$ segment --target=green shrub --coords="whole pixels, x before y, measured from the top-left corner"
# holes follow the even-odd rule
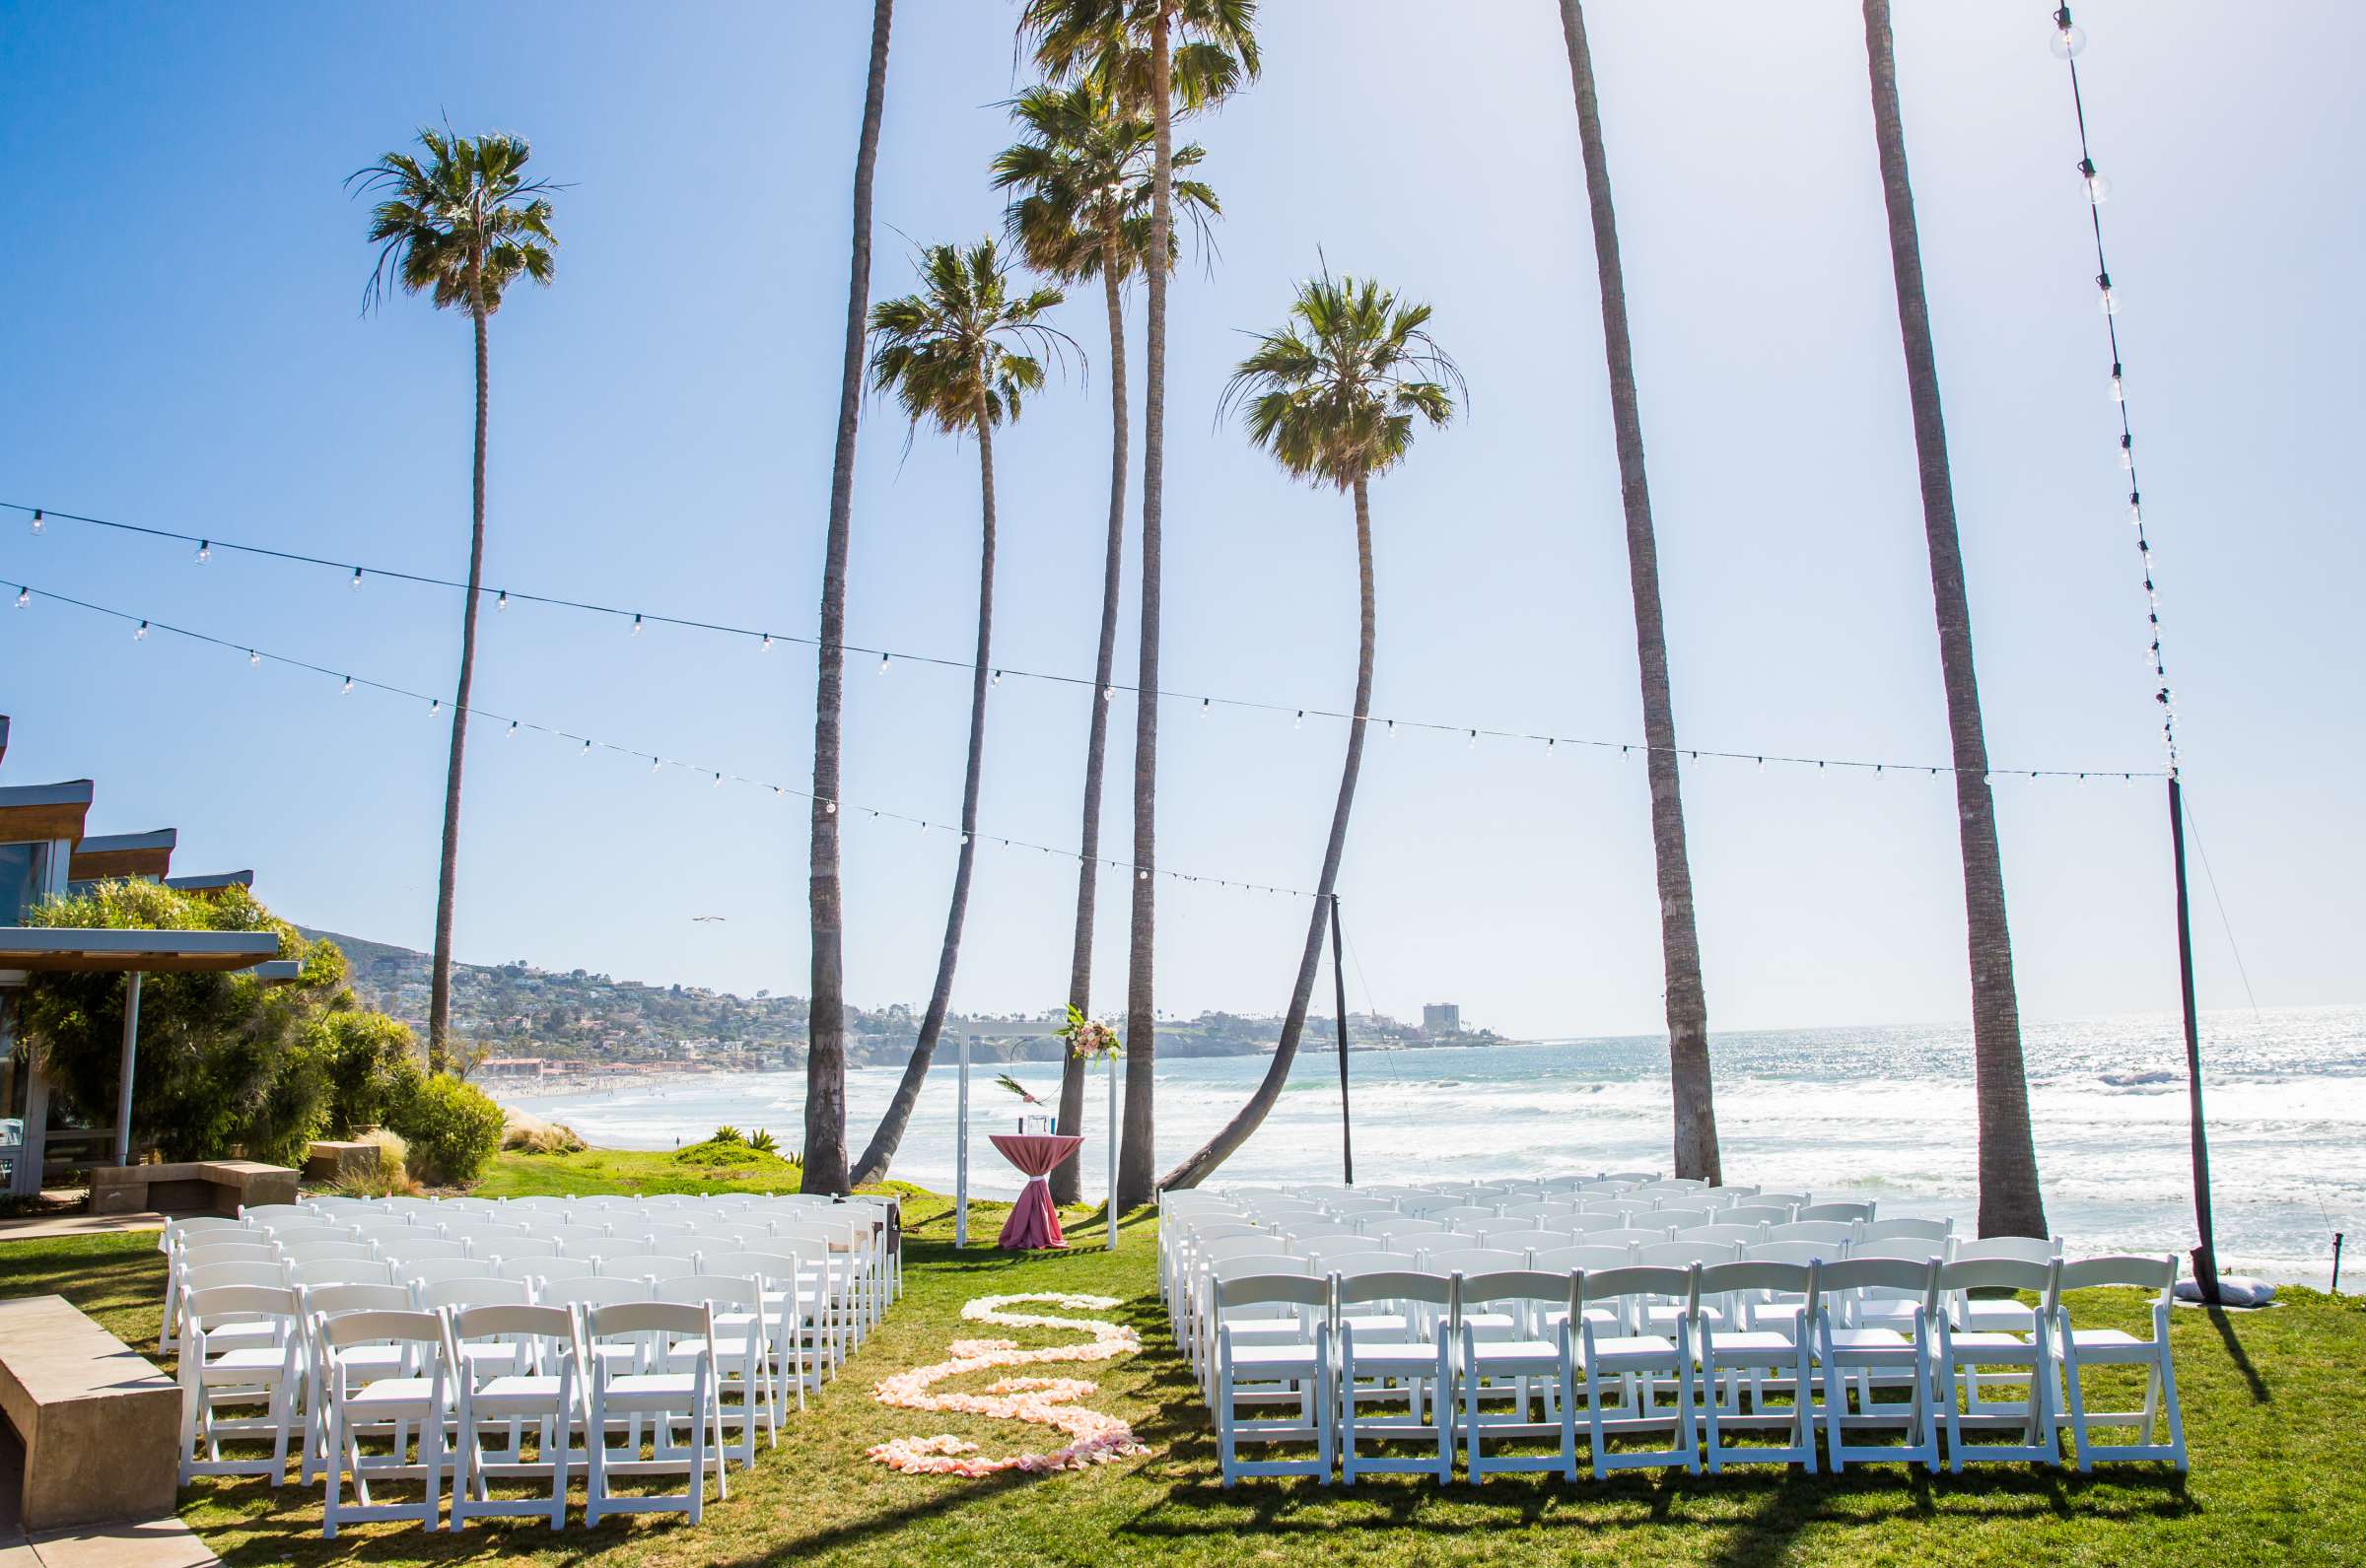
[[[384,1125],[394,1107],[410,1097],[423,1074],[411,1030],[396,1019],[372,1011],[349,1009],[323,1012],[313,1023],[311,1046],[320,1054],[329,1081],[329,1126],[340,1135],[350,1136],[360,1128]]]
[[[749,1148],[757,1153],[774,1154],[779,1153],[777,1140],[769,1131],[759,1128],[753,1134],[746,1137],[744,1141]]]
[[[447,1073],[421,1076],[400,1104],[390,1109],[386,1124],[407,1142],[409,1173],[421,1182],[442,1186],[467,1186],[479,1179],[500,1148],[504,1120],[500,1107],[480,1090]]]
[[[726,1125],[716,1128],[709,1141],[716,1144],[734,1143],[745,1143],[746,1140],[741,1132],[733,1126]]]
[[[144,978],[132,1117],[133,1135],[174,1160],[221,1158],[237,1147],[258,1160],[295,1165],[330,1122],[331,1072],[313,1029],[320,1016],[352,1008],[343,954],[331,942],[308,942],[239,886],[201,897],[146,881],[110,880],[27,912],[26,923],[46,926],[274,932],[281,956],[301,961],[296,983],[268,987],[247,973],[154,974]],[[22,1023],[32,1048],[42,1053],[67,1117],[90,1125],[113,1125],[118,1088],[125,979],[109,973],[51,973],[33,976],[24,989]]]

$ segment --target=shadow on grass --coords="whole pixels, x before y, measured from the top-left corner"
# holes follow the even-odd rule
[[[2272,1396],[2266,1383],[2250,1358],[2237,1333],[2233,1320],[2223,1308],[2212,1306],[2204,1310],[2220,1337],[2229,1358],[2244,1379],[2254,1403],[2264,1404],[2272,1402]]]

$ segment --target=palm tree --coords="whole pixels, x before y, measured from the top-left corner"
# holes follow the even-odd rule
[[[1036,87],[1013,102],[1012,110],[1027,136],[996,158],[995,187],[1022,192],[1007,210],[1007,228],[1033,268],[1070,283],[1101,279],[1108,321],[1112,422],[1111,476],[1094,692],[1111,690],[1119,608],[1128,461],[1127,377],[1120,287],[1144,264],[1149,250],[1155,130],[1148,118],[1125,113],[1110,92],[1088,81],[1070,88]],[[1098,699],[1090,706],[1069,1006],[1089,1017],[1108,704]],[[1065,1056],[1056,1125],[1062,1134],[1077,1134],[1082,1122],[1085,1061],[1072,1053]],[[1177,179],[1174,200],[1201,229],[1221,209],[1212,188],[1199,180]],[[1079,1161],[1073,1155],[1050,1174],[1051,1193],[1058,1204],[1077,1203],[1080,1194]],[[1195,167],[1206,154],[1193,144],[1175,150],[1176,169]],[[1180,247],[1170,238],[1167,266],[1172,266]]]
[[[873,388],[896,396],[915,429],[925,421],[946,435],[975,434],[979,449],[982,527],[978,627],[958,854],[947,921],[934,988],[915,1046],[889,1107],[855,1169],[856,1185],[883,1179],[920,1092],[947,1012],[972,875],[990,670],[997,515],[993,464],[993,429],[1020,414],[1022,396],[1044,384],[1043,351],[1059,354],[1069,340],[1040,317],[1065,298],[1058,288],[1016,292],[996,242],[989,238],[965,248],[949,244],[929,245],[919,258],[923,292],[880,304],[871,311]]]
[[[1398,465],[1410,451],[1419,421],[1440,428],[1452,418],[1461,373],[1428,334],[1429,306],[1408,304],[1371,281],[1325,274],[1301,285],[1287,324],[1262,338],[1228,382],[1222,407],[1244,407],[1251,444],[1270,450],[1288,475],[1353,494],[1359,576],[1360,630],[1355,700],[1342,777],[1299,967],[1273,1062],[1248,1103],[1213,1139],[1163,1178],[1161,1188],[1194,1187],[1214,1171],[1264,1121],[1286,1082],[1301,1036],[1332,904],[1363,749],[1374,668],[1375,613],[1368,481]]]
[[[1260,72],[1253,0],[1023,0],[1019,34],[1036,41],[1036,61],[1053,79],[1093,79],[1135,111],[1147,108],[1153,121],[1153,173],[1148,255],[1167,255],[1172,240],[1174,106],[1179,98],[1188,112],[1211,106]],[[1128,985],[1124,1127],[1117,1199],[1123,1206],[1138,1206],[1153,1193],[1155,1027],[1154,990],[1155,796],[1163,488],[1167,268],[1151,267],[1147,275],[1145,451],[1134,800],[1133,887]]]
[[[820,611],[809,863],[810,971],[802,1191],[837,1193],[847,1192],[842,905],[839,841],[845,612],[853,484],[862,384],[870,253],[872,192],[890,35],[892,0],[875,0],[871,43],[854,184],[852,256]]]
[[[1592,66],[1580,0],[1560,0],[1589,197],[1626,530],[1639,667],[1652,834],[1656,859],[1673,1103],[1673,1164],[1677,1177],[1722,1182],[1707,1041],[1705,1002],[1686,838],[1654,529],[1644,460],[1621,259]]]
[[[510,284],[522,276],[546,287],[556,271],[549,193],[561,187],[522,172],[531,153],[526,139],[495,133],[472,139],[457,136],[448,127],[418,130],[419,154],[396,150],[346,178],[348,189],[375,197],[367,239],[381,248],[363,295],[365,314],[382,303],[389,283],[407,294],[428,294],[436,307],[465,309],[473,326],[475,388],[471,537],[457,683],[453,700],[442,833],[429,1019],[430,1070],[449,1069],[452,951],[462,774],[474,666],[485,531],[485,481],[489,400],[488,325]]]
[[[1965,887],[1974,1017],[1974,1048],[1979,1127],[1980,1234],[2043,1236],[2047,1233],[2031,1126],[2000,858],[1974,658],[1971,625],[1931,331],[1901,120],[1888,0],[1864,0],[1863,10],[1874,120],[1914,435],[1953,761]]]

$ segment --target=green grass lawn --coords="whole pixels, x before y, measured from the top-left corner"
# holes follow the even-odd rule
[[[2252,1314],[2176,1313],[2172,1330],[2194,1468],[2188,1478],[2140,1465],[2090,1476],[2004,1466],[1936,1478],[1887,1466],[1812,1477],[1765,1469],[1692,1478],[1654,1473],[1571,1484],[1537,1476],[1492,1477],[1483,1489],[1387,1476],[1347,1489],[1272,1479],[1221,1489],[1205,1410],[1167,1340],[1154,1283],[1152,1226],[1146,1215],[1127,1222],[1121,1248],[1026,1258],[952,1249],[946,1202],[921,1194],[908,1200],[907,1295],[849,1366],[695,1529],[664,1519],[551,1531],[519,1521],[474,1525],[456,1537],[394,1525],[347,1530],[335,1543],[319,1539],[317,1492],[239,1478],[198,1482],[183,1495],[183,1516],[232,1564],[353,1562],[389,1566],[500,1559],[542,1564],[981,1563],[2366,1563],[2366,1432],[2352,1398],[2366,1356],[2366,1302],[2294,1290],[2280,1309]],[[874,1378],[940,1359],[953,1336],[1003,1334],[1032,1345],[1071,1336],[962,1325],[958,1310],[974,1296],[1045,1290],[1105,1294],[1124,1301],[1110,1316],[1141,1330],[1145,1354],[1070,1371],[1101,1385],[1092,1406],[1128,1417],[1152,1453],[1079,1475],[975,1480],[906,1476],[868,1462],[863,1450],[890,1437],[953,1432],[995,1453],[1058,1447],[1059,1434],[1007,1422],[889,1409],[868,1397]],[[150,1236],[0,1244],[0,1295],[60,1291],[135,1345],[154,1348],[163,1271]],[[676,1180],[649,1156],[598,1153],[504,1157],[488,1192],[587,1192]],[[2125,1291],[2079,1303],[2082,1321],[2142,1323],[2146,1304]],[[990,1241],[1003,1210],[974,1206],[972,1241]],[[1075,1239],[1100,1238],[1080,1209],[1069,1218]]]

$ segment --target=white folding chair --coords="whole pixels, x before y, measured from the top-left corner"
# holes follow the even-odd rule
[[[1333,1455],[1333,1404],[1330,1345],[1330,1280],[1296,1272],[1249,1272],[1231,1276],[1219,1274],[1212,1283],[1212,1317],[1215,1330],[1212,1390],[1218,1431],[1221,1484],[1229,1488],[1242,1476],[1310,1474],[1329,1484]],[[1237,1453],[1242,1443],[1311,1442],[1317,1451],[1313,1460],[1242,1460]],[[1277,1312],[1295,1331],[1286,1334],[1263,1333],[1252,1341],[1239,1331],[1245,1322],[1273,1322]],[[1293,1408],[1281,1416],[1244,1415],[1242,1405],[1278,1403]],[[1261,1260],[1276,1267],[1295,1260]]]
[[[316,1259],[283,1264],[284,1282],[293,1287],[303,1288],[346,1284],[382,1284],[394,1282],[395,1265],[383,1260]]]
[[[2040,1306],[2032,1310],[2012,1301],[1992,1303],[2013,1311],[1979,1315],[1941,1309],[1932,1367],[1933,1396],[1943,1412],[1950,1468],[1960,1472],[1969,1462],[2058,1463],[2058,1440],[2053,1413],[2053,1354],[2047,1303],[2055,1300],[2060,1261],[1992,1256],[1954,1260],[1940,1265],[1938,1283],[1943,1301],[1986,1308],[1970,1296],[1974,1290],[2030,1291],[2040,1296]],[[2003,1443],[1968,1442],[1966,1432],[2013,1432],[2014,1440]],[[2007,1398],[1995,1396],[1999,1384],[2007,1386]],[[1966,1327],[1982,1320],[1999,1327]]]
[[[2052,1345],[2057,1352],[2079,1470],[2089,1472],[2097,1462],[2166,1461],[2181,1472],[2190,1466],[2172,1361],[2169,1327],[2179,1264],[2174,1257],[2110,1256],[2062,1262],[2048,1301]],[[2117,1328],[2077,1329],[2064,1298],[2072,1291],[2103,1286],[2130,1286],[2154,1291],[2151,1338],[2140,1338]],[[2142,1405],[2136,1410],[2089,1410],[2081,1378],[2086,1369],[2100,1366],[2143,1367],[2146,1384]],[[2131,1441],[2098,1445],[2090,1437],[2095,1427],[2125,1427],[2139,1434]],[[2156,1415],[2165,1423],[2166,1442],[2154,1442]]]
[[[1335,1341],[1337,1348],[1338,1447],[1342,1483],[1353,1484],[1360,1471],[1429,1473],[1442,1482],[1451,1479],[1453,1461],[1453,1413],[1450,1320],[1453,1301],[1452,1277],[1413,1271],[1403,1257],[1378,1255],[1386,1261],[1378,1266],[1350,1265],[1334,1272]],[[1418,1441],[1433,1447],[1433,1457],[1411,1459],[1361,1453],[1358,1436],[1375,1441]],[[1364,1406],[1403,1402],[1404,1415],[1365,1415]]]
[[[565,1527],[571,1427],[579,1413],[574,1318],[564,1307],[504,1304],[467,1307],[448,1315],[447,1360],[454,1370],[456,1450],[452,1460],[451,1529],[457,1533],[469,1518],[544,1516],[554,1531]],[[547,1498],[493,1498],[489,1481],[547,1475],[550,1489]],[[487,1427],[507,1429],[507,1448],[487,1445]],[[525,1433],[534,1434],[534,1460],[525,1459]]]
[[[652,1279],[654,1301],[705,1306],[711,1314],[712,1338],[688,1349],[710,1348],[714,1359],[715,1394],[724,1458],[754,1468],[757,1429],[762,1426],[769,1446],[778,1446],[779,1414],[771,1369],[773,1335],[758,1278],[704,1273]],[[683,1345],[668,1344],[663,1364],[670,1368]]]
[[[1834,1222],[1860,1224],[1873,1220],[1875,1216],[1875,1204],[1871,1202],[1830,1201],[1800,1206],[1794,1216],[1796,1222]]]
[[[392,1272],[397,1281],[410,1283],[418,1290],[455,1280],[476,1279],[489,1277],[492,1266],[488,1261],[461,1258],[448,1258],[396,1263]]]
[[[298,1477],[307,1486],[319,1477],[329,1457],[324,1392],[329,1387],[320,1324],[323,1319],[354,1311],[415,1311],[415,1300],[409,1286],[382,1283],[340,1283],[299,1288],[306,1390],[306,1443]],[[377,1364],[378,1375],[390,1375],[402,1365],[407,1352],[397,1346],[359,1346],[348,1351],[348,1357]]]
[[[606,1514],[683,1511],[694,1525],[703,1519],[707,1464],[713,1462],[719,1502],[729,1494],[717,1393],[712,1314],[707,1307],[642,1300],[582,1310],[578,1325],[589,1381],[587,1523],[595,1526]],[[619,1494],[609,1489],[612,1477],[682,1474],[688,1484],[682,1493]],[[654,1458],[640,1458],[639,1428],[644,1420],[651,1425]],[[610,1447],[610,1429],[624,1423],[630,1446],[620,1450]],[[675,1440],[674,1428],[686,1427],[686,1441]],[[640,1370],[661,1362],[663,1370]]]
[[[701,1255],[706,1273],[753,1279],[760,1288],[760,1310],[773,1341],[769,1357],[775,1381],[775,1408],[785,1413],[788,1395],[794,1389],[799,1410],[804,1409],[808,1386],[819,1392],[819,1365],[809,1350],[808,1331],[818,1331],[822,1302],[816,1289],[800,1284],[801,1263],[788,1242],[774,1242],[765,1250]],[[718,1333],[731,1332],[738,1328],[738,1313],[719,1314]]]
[[[323,1354],[326,1383],[318,1395],[325,1406],[328,1450],[323,1519],[323,1538],[333,1538],[344,1524],[415,1519],[432,1532],[440,1523],[442,1482],[447,1467],[446,1423],[452,1408],[443,1320],[424,1312],[355,1311],[321,1319],[317,1331]],[[417,1481],[424,1491],[419,1502],[382,1502],[373,1497],[373,1485],[389,1481]],[[405,1351],[398,1372],[384,1375],[383,1358],[354,1358],[358,1348],[389,1346]],[[364,1438],[383,1432],[392,1447],[387,1455],[365,1455]],[[410,1433],[417,1432],[418,1460],[409,1457]],[[344,1482],[351,1477],[355,1501],[345,1502]]]
[[[1921,1462],[1933,1472],[1941,1466],[1941,1456],[1929,1373],[1934,1353],[1931,1325],[1938,1313],[1940,1261],[1934,1257],[1921,1261],[1876,1258],[1827,1263],[1819,1270],[1810,1312],[1816,1359],[1821,1367],[1826,1450],[1835,1474],[1851,1462]],[[1879,1327],[1851,1327],[1851,1295],[1868,1290],[1909,1292],[1917,1295],[1911,1316]],[[1849,1429],[1900,1429],[1900,1444],[1849,1442]],[[1878,1398],[1879,1391],[1903,1384],[1910,1395],[1904,1405]]]
[[[1644,1305],[1653,1300],[1692,1295],[1694,1270],[1635,1265],[1575,1275],[1571,1288],[1579,1309],[1579,1332],[1573,1348],[1578,1370],[1583,1374],[1592,1467],[1598,1479],[1617,1469],[1681,1466],[1690,1473],[1700,1473],[1692,1349],[1682,1336],[1639,1331],[1635,1326]],[[1673,1446],[1652,1450],[1612,1450],[1612,1437],[1643,1436],[1672,1431]],[[1610,1312],[1616,1326],[1604,1327],[1593,1313],[1598,1306]],[[1659,1402],[1663,1386],[1674,1396],[1672,1407]]]
[[[1571,1318],[1580,1314],[1579,1272],[1552,1273],[1523,1268],[1456,1274],[1452,1309],[1453,1374],[1459,1398],[1455,1414],[1463,1431],[1467,1481],[1480,1486],[1490,1472],[1558,1472],[1567,1479],[1576,1479]],[[1552,1457],[1487,1453],[1486,1439],[1558,1439],[1558,1452]],[[1508,1322],[1508,1329],[1482,1334],[1474,1316]],[[1482,1401],[1506,1398],[1513,1402],[1509,1411],[1490,1411]],[[1558,1306],[1559,1321],[1547,1325]]]
[[[159,1355],[173,1353],[178,1344],[183,1277],[192,1269],[232,1263],[264,1264],[281,1267],[280,1252],[257,1231],[248,1231],[234,1221],[223,1221],[222,1226],[189,1233],[167,1248],[167,1275],[163,1326],[159,1341]]]
[[[257,1474],[269,1476],[275,1487],[285,1483],[287,1457],[302,1392],[301,1303],[295,1290],[282,1286],[229,1284],[189,1289],[182,1302],[184,1325],[178,1375],[182,1397],[179,1484],[198,1474]],[[267,1437],[273,1445],[270,1460],[224,1458],[223,1441],[258,1441]],[[228,1345],[216,1343],[217,1330],[226,1327],[241,1330]],[[262,1405],[261,1415],[223,1412]],[[267,1332],[258,1338],[254,1330],[258,1325]]]
[[[1753,1301],[1779,1297],[1804,1301],[1815,1295],[1817,1263],[1731,1261],[1704,1265],[1698,1279],[1698,1299],[1726,1301],[1730,1310],[1713,1320],[1704,1308],[1689,1319],[1688,1332],[1703,1384],[1701,1405],[1706,1468],[1714,1475],[1728,1464],[1800,1464],[1809,1474],[1817,1469],[1812,1340],[1805,1334],[1745,1327]],[[1727,1429],[1785,1431],[1788,1440],[1779,1444],[1727,1444],[1722,1436]],[[1770,1395],[1788,1394],[1788,1405],[1775,1405]]]

